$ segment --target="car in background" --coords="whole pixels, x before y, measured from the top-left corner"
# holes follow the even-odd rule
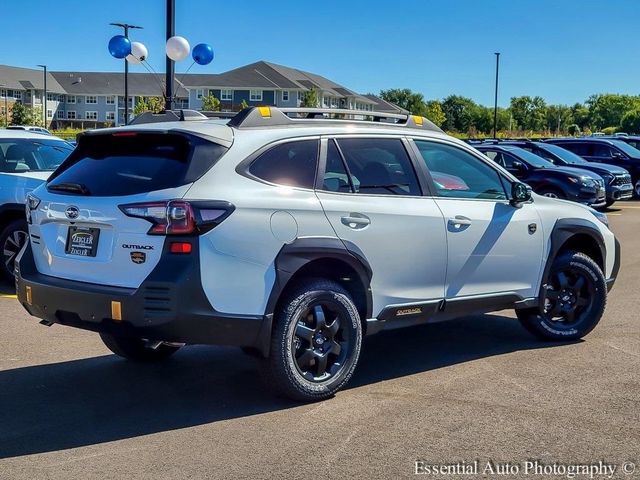
[[[591,162],[596,162],[609,164],[618,166],[625,169],[630,173],[635,195],[640,198],[640,151],[623,140],[623,137],[609,138],[595,137],[580,137],[578,138],[556,138],[545,140],[545,142],[557,145],[570,151]]]
[[[557,166],[563,166],[579,168],[591,171],[599,175],[605,181],[606,197],[606,207],[613,205],[616,201],[632,198],[633,194],[633,189],[630,173],[621,167],[604,163],[590,162],[572,152],[557,145],[543,142],[524,140],[509,140],[500,143],[507,145],[511,145],[519,147],[529,151],[549,161]]]
[[[622,141],[635,148],[640,150],[640,135],[616,134],[612,137],[605,137],[609,138]]]
[[[604,181],[599,175],[589,171],[571,167],[559,167],[541,157],[519,147],[494,143],[485,143],[473,146],[497,163],[503,167],[517,178],[530,186],[537,193],[546,197],[570,200],[596,208],[606,206],[606,195]]]
[[[2,254],[0,265],[0,277],[10,281],[13,277],[13,269],[15,258],[27,239],[27,223],[25,213],[25,196],[45,181],[50,175],[67,157],[74,150],[68,143],[59,138],[17,129],[0,129],[0,246]]]
[[[52,135],[50,131],[47,129],[43,127],[35,126],[7,126],[6,129],[9,130],[20,130],[49,135]]]

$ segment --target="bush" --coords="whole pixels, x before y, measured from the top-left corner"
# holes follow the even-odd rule
[[[576,124],[572,124],[568,126],[567,130],[569,135],[576,136],[580,134],[582,132],[581,131],[580,127]]]
[[[616,134],[617,129],[616,127],[607,127],[602,129],[602,132],[607,135],[613,135],[615,132]]]

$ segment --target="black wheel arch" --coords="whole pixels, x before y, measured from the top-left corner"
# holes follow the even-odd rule
[[[362,251],[353,243],[333,237],[302,237],[289,244],[284,245],[275,259],[275,281],[268,299],[265,314],[265,319],[260,335],[259,348],[266,357],[268,353],[272,327],[273,315],[277,310],[285,292],[299,279],[304,278],[322,277],[331,278],[337,281],[351,294],[360,314],[363,328],[366,329],[366,319],[372,317],[373,302],[370,284],[373,273],[370,265]]]
[[[26,221],[25,205],[17,203],[8,203],[0,206],[0,230],[2,229],[12,221],[24,219]]]

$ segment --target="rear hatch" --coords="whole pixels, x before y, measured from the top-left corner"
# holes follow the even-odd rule
[[[137,288],[159,262],[165,238],[162,231],[150,232],[154,225],[150,217],[142,218],[135,213],[144,210],[146,215],[162,215],[172,205],[169,201],[182,198],[193,183],[212,167],[227,150],[224,146],[189,134],[117,131],[109,134],[94,134],[81,137],[77,148],[44,185],[34,191],[28,201],[31,241],[37,270],[43,274],[90,283]]]

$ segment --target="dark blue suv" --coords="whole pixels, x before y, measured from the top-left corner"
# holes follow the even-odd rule
[[[635,148],[621,140],[598,137],[582,137],[580,138],[560,138],[548,139],[545,142],[554,144],[571,151],[588,161],[610,164],[623,168],[630,173],[633,186],[636,196],[640,197],[640,150]]]
[[[631,199],[633,195],[633,188],[629,172],[623,168],[618,166],[605,163],[594,162],[590,162],[570,151],[558,145],[542,142],[523,140],[514,140],[500,143],[520,147],[533,153],[551,162],[557,166],[562,166],[575,167],[591,171],[599,175],[605,181],[606,195],[607,199],[606,204],[607,208],[619,200]]]

